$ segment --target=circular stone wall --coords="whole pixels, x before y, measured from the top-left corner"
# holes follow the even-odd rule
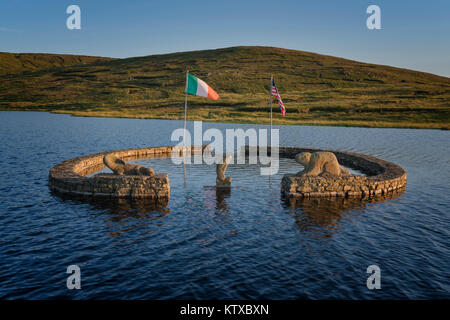
[[[340,164],[360,171],[368,176],[362,176],[354,175],[337,177],[329,176],[325,177],[317,176],[314,177],[289,174],[284,175],[281,184],[281,192],[286,196],[292,198],[317,197],[369,197],[375,195],[383,195],[393,191],[403,189],[406,185],[406,173],[403,168],[393,163],[371,156],[360,154],[341,151],[318,149],[294,147],[279,147],[279,153],[280,157],[295,158],[295,155],[301,152],[331,152],[335,154]]]
[[[95,175],[91,177],[86,176],[105,167],[103,160],[104,155],[111,153],[124,160],[129,160],[141,158],[147,158],[159,156],[171,156],[173,151],[181,154],[182,149],[169,146],[162,147],[154,147],[135,149],[117,150],[87,155],[67,160],[57,165],[50,170],[49,175],[49,186],[51,190],[60,193],[79,196],[113,198],[127,198],[168,199],[170,196],[170,183],[167,173],[157,174],[150,176],[143,176],[119,175],[104,173]],[[187,151],[194,152],[195,148],[185,147]]]
[[[134,149],[116,150],[83,156],[67,160],[50,169],[49,176],[49,186],[51,190],[64,194],[93,197],[126,198],[168,199],[170,195],[170,183],[167,173],[157,174],[150,176],[122,176],[104,173],[88,177],[86,176],[105,167],[103,163],[104,154],[112,153],[124,160],[165,156],[170,156],[175,153],[181,155],[183,149],[179,147],[169,146]],[[279,147],[279,157],[294,158],[297,153],[323,151],[334,152],[340,164],[360,171],[368,176],[314,177],[304,177],[292,174],[284,176],[281,183],[281,193],[291,198],[318,197],[366,197],[374,195],[382,195],[406,187],[406,172],[399,166],[390,162],[370,156],[360,154],[340,151],[295,147]],[[206,146],[199,147],[185,147],[186,152],[203,152]],[[257,148],[245,146],[245,150],[247,154],[250,148]],[[270,153],[270,146],[267,151]]]

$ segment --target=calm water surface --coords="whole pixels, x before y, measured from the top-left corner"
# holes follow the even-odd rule
[[[283,174],[302,170],[290,159],[281,160],[279,173],[275,177],[259,176],[259,166],[231,165],[226,172],[233,180],[230,194],[215,191],[215,167],[203,165],[174,166],[169,159],[141,159],[134,162],[150,166],[157,172],[168,172],[171,182],[171,199],[166,208],[154,208],[143,202],[103,203],[64,199],[49,192],[47,179],[49,169],[61,161],[81,155],[115,149],[174,144],[170,140],[171,131],[184,125],[179,121],[87,118],[28,112],[0,112],[0,298],[139,299],[193,298],[202,299],[295,299],[299,298],[390,299],[411,299],[450,298],[450,196],[450,131],[423,130],[280,126],[280,145],[286,145],[336,149],[368,154],[397,163],[408,171],[407,191],[382,201],[314,200],[292,204],[280,197],[280,181]],[[66,289],[66,267],[72,264],[80,265],[82,275],[82,290]],[[366,268],[373,263],[381,267],[381,291],[366,288]],[[218,124],[203,123],[204,128],[249,128],[255,125]]]

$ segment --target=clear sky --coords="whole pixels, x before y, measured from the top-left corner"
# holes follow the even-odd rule
[[[0,0],[0,51],[13,52],[37,52],[78,54],[117,57],[127,57],[244,45],[257,45],[274,46],[326,54],[366,62],[396,66],[450,76],[450,0],[391,0],[387,1],[339,0],[312,0],[308,1],[260,0],[185,0],[181,1],[169,0],[87,0],[83,1],[49,0]],[[71,3],[81,7],[81,30],[68,30],[66,26],[67,14],[66,9]],[[381,7],[381,30],[370,30],[366,28],[367,8],[371,3]]]

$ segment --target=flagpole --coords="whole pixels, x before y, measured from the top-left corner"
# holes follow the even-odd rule
[[[184,119],[184,126],[183,145],[183,158],[184,178],[184,186],[186,189],[186,147],[185,143],[186,133],[186,126],[187,106],[187,98],[188,78],[188,73],[189,71],[187,69],[186,74],[185,94],[185,100]]]
[[[273,75],[271,75],[270,90],[270,152],[271,156],[270,157],[270,162],[272,159],[272,153],[271,155],[272,149],[271,151],[272,145],[272,104],[273,96],[272,98],[273,82]],[[271,170],[272,166],[272,163],[270,163],[270,167],[269,184],[270,188],[271,186],[271,178],[272,174]]]
[[[272,93],[273,79],[273,75],[271,75],[270,90],[270,145],[272,148]]]
[[[188,78],[188,69],[186,72],[186,77],[185,94],[185,100],[184,117],[184,128],[183,145],[183,154],[185,151],[185,146],[186,128],[186,123],[187,105],[187,96]]]

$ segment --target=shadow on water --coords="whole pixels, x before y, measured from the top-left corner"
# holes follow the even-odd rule
[[[168,199],[158,201],[146,199],[110,199],[75,197],[52,192],[52,194],[64,202],[81,205],[88,205],[91,211],[107,215],[106,227],[108,236],[116,238],[126,235],[134,237],[135,241],[141,240],[145,238],[147,234],[152,233],[151,228],[143,233],[139,233],[138,229],[151,226],[158,227],[164,224],[164,217],[170,213],[170,209],[167,207],[168,203]]]
[[[369,198],[304,198],[300,199],[288,198],[282,196],[281,201],[282,206],[287,209],[289,213],[295,220],[295,224],[300,231],[306,233],[314,233],[321,238],[329,238],[336,232],[344,217],[352,212],[365,210],[367,204],[385,202],[398,198],[405,192],[405,188],[388,194],[376,196]]]
[[[231,188],[217,188],[214,186],[204,186],[205,194],[206,198],[214,201],[213,199],[215,198],[215,209],[217,213],[229,213],[229,207],[228,200],[231,196]]]
[[[227,201],[226,203],[226,198],[230,198],[231,196],[231,188],[227,188],[229,189],[216,189],[216,199],[217,209],[221,210],[227,208],[228,208]]]
[[[52,192],[53,195],[64,201],[80,204],[89,204],[93,210],[104,211],[117,217],[114,219],[118,221],[125,217],[133,217],[142,219],[158,217],[158,213],[165,215],[169,213],[171,209],[167,208],[170,199],[160,199],[156,200],[150,199],[117,199],[95,198],[76,197]]]
[[[157,227],[164,225],[164,217],[170,213],[170,209],[167,207],[168,203],[168,199],[158,201],[146,199],[114,199],[77,197],[51,192],[53,196],[57,197],[60,201],[78,205],[88,205],[90,210],[99,214],[106,214],[107,218],[105,222],[108,236],[116,238],[126,235],[134,237],[135,241],[141,240],[145,238],[147,234],[153,232],[151,228],[143,233],[138,233],[140,228],[152,226]],[[138,232],[137,235],[134,231]]]

